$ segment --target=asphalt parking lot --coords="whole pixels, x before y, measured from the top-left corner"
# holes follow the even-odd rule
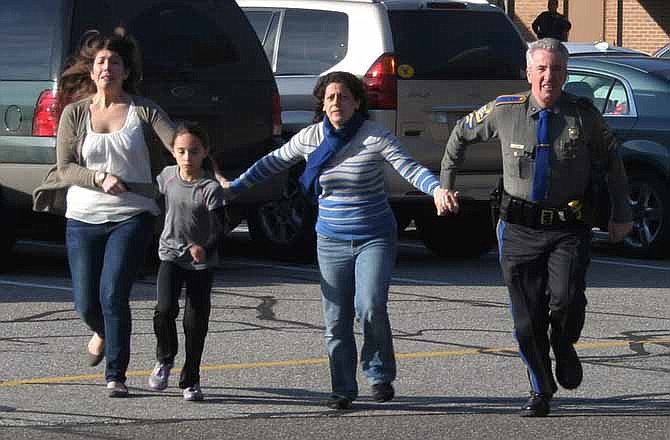
[[[106,395],[102,366],[87,367],[84,352],[90,334],[72,311],[66,261],[62,249],[24,245],[16,257],[14,268],[0,275],[0,438],[95,438],[114,439],[137,438],[381,438],[425,439],[462,438],[560,438],[670,439],[670,260],[630,260],[597,250],[589,277],[587,324],[577,349],[584,363],[585,382],[577,391],[559,391],[554,400],[550,418],[531,420],[518,418],[517,413],[528,392],[527,380],[512,337],[507,295],[493,253],[478,260],[458,261],[438,260],[413,240],[403,240],[392,286],[389,305],[399,366],[396,400],[385,404],[374,403],[361,376],[361,396],[351,411],[335,412],[319,404],[329,393],[329,378],[324,346],[317,271],[314,263],[294,264],[269,260],[243,240],[230,242],[229,251],[216,275],[210,329],[203,361],[202,385],[206,400],[201,403],[184,402],[174,380],[165,392],[152,392],[145,383],[154,362],[155,342],[151,322],[155,286],[152,274],[145,275],[136,285],[132,296],[133,332],[128,399],[109,399]]]

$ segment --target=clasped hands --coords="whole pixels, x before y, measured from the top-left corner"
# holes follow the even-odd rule
[[[439,188],[433,194],[435,206],[437,211],[437,216],[443,216],[449,213],[457,214],[459,210],[459,195],[458,191],[451,191],[447,189]]]
[[[124,182],[121,179],[114,175],[107,173],[105,177],[100,186],[103,192],[113,195],[118,195],[128,191],[128,189]]]

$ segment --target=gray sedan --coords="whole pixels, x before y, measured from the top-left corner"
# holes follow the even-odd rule
[[[634,215],[634,231],[625,241],[625,249],[635,255],[649,257],[670,256],[670,110],[670,59],[635,56],[599,57],[571,57],[568,64],[569,75],[564,88],[568,92],[589,98],[602,113],[621,145],[620,151],[630,181],[630,201]],[[601,227],[606,228],[607,218],[601,218]]]

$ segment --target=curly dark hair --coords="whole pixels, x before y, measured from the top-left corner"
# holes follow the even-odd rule
[[[57,107],[60,112],[66,104],[93,95],[96,91],[96,87],[90,76],[96,54],[101,50],[109,50],[116,53],[120,56],[129,75],[123,83],[123,90],[130,94],[137,94],[139,84],[142,78],[141,57],[139,47],[135,39],[125,33],[125,29],[117,27],[111,35],[103,35],[95,30],[89,30],[82,35],[79,52],[72,56],[66,61],[64,70],[58,82]]]
[[[361,79],[354,75],[348,72],[339,71],[335,71],[320,77],[314,89],[313,94],[317,101],[313,122],[319,122],[323,120],[325,113],[323,109],[325,93],[326,88],[332,83],[344,84],[351,92],[354,98],[359,101],[359,107],[357,111],[366,119],[369,119],[368,106],[368,99],[365,85]]]

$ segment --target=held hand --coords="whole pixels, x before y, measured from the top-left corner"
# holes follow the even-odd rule
[[[224,176],[217,174],[216,173],[216,178],[220,184],[222,188],[227,189],[231,188],[230,187],[231,182],[227,180]]]
[[[224,189],[226,189],[230,187],[230,182],[226,179],[221,171],[217,162],[211,158],[210,162],[212,166],[214,172],[214,176],[215,178],[220,184]]]
[[[189,250],[190,250],[191,255],[195,263],[200,263],[205,261],[206,259],[206,252],[204,248],[198,245],[194,244],[192,244]]]
[[[121,179],[118,178],[118,177],[108,173],[102,183],[101,187],[104,192],[109,194],[116,195],[123,193],[128,191],[126,186]]]
[[[227,180],[226,178],[220,175],[216,175],[216,178],[223,189],[223,196],[225,200],[231,200],[237,197],[238,193],[233,190],[231,184],[232,182]]]
[[[622,241],[632,230],[633,222],[621,223],[616,223],[611,220],[608,224],[608,237],[610,242],[615,243]]]
[[[443,216],[449,213],[453,213],[455,214],[459,212],[458,192],[453,192],[447,189],[438,188],[434,194],[434,201],[436,208],[438,216]]]

